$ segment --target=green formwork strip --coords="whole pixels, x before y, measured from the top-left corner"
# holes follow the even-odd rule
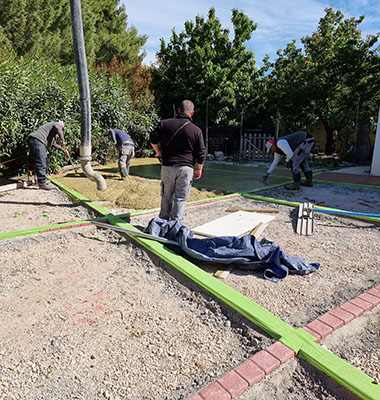
[[[14,238],[20,236],[26,236],[36,234],[37,234],[42,230],[39,226],[39,228],[33,228],[22,230],[11,232],[0,233],[0,239],[7,239]]]
[[[241,196],[241,194],[239,193],[231,193],[231,194],[220,196],[213,197],[199,200],[192,201],[187,203],[188,204],[195,204],[206,203],[211,201],[228,199],[228,198]]]
[[[322,180],[315,179],[314,182],[319,183],[329,184],[334,185],[345,186],[349,186],[358,187],[375,189],[380,190],[380,186],[369,185],[363,184],[356,184],[343,182],[339,182]]]
[[[257,200],[263,201],[276,203],[284,205],[297,207],[301,204],[298,202],[293,202],[285,200],[272,198],[263,196],[257,195],[244,194],[243,196],[249,198],[251,198]]]
[[[104,221],[108,218],[105,216],[101,217],[90,219],[78,221],[74,221],[56,224],[31,228],[26,229],[17,231],[0,233],[0,240],[18,237],[31,235],[38,234],[42,232],[57,228],[63,228],[67,226],[71,226],[80,225],[94,221]],[[117,216],[120,218],[124,218],[129,216],[129,214],[121,214]]]
[[[265,186],[261,188],[257,188],[250,190],[242,192],[240,192],[241,195],[245,195],[251,193],[263,191],[270,189],[271,189],[283,186],[285,184],[293,182],[290,180],[277,184],[269,185],[265,185]]]
[[[297,355],[324,373],[362,399],[369,400],[380,400],[380,385],[376,385],[373,378],[370,377],[324,348],[317,344],[309,342],[305,344]]]
[[[103,208],[98,206],[92,202],[84,196],[74,190],[70,189],[60,182],[50,177],[51,182],[52,181],[74,199],[79,201],[84,202],[90,207],[105,216],[97,218],[79,221],[75,221],[32,228],[11,232],[0,233],[0,240],[31,235],[38,234],[49,229],[60,228],[67,226],[78,225],[89,222],[94,221],[99,221],[104,220],[109,212]],[[236,193],[232,195],[220,196],[192,202],[188,204],[195,203],[200,203],[204,202],[211,201],[228,198],[235,196],[240,196],[240,194]],[[135,211],[137,212],[122,214],[118,215],[119,218],[126,218],[131,216],[143,214],[149,212],[158,211],[159,207],[158,209]]]
[[[207,203],[212,201],[228,199],[232,197],[238,197],[242,195],[239,193],[232,193],[234,194],[229,194],[227,195],[214,197],[198,200],[191,201],[186,203],[186,205]],[[159,208],[154,208],[156,209],[141,210],[135,211],[128,214],[125,214],[125,217],[130,216],[134,216],[144,214],[151,212],[159,211],[161,209]],[[120,217],[122,217],[121,214]]]
[[[71,189],[56,179],[54,178],[48,178],[61,189],[68,194],[73,198],[80,201],[84,203],[102,215],[106,216],[109,212],[109,211],[100,206],[95,203],[91,202],[91,201],[81,194],[72,189]]]
[[[364,220],[372,222],[380,222],[380,218],[367,216],[363,215],[356,215],[349,211],[342,210],[331,208],[319,206],[314,206],[315,211],[321,211],[326,210],[331,212],[336,211],[337,215],[341,215],[357,219]],[[262,201],[270,202],[295,207],[299,207],[300,203],[298,202],[293,202],[285,200],[256,195],[243,194],[244,197],[250,198]]]
[[[60,228],[67,226],[78,225],[88,222],[91,222],[91,220],[86,220],[88,221],[77,221],[51,225],[33,228],[11,232],[0,233],[0,240],[5,239],[36,234],[49,229]],[[98,220],[103,219],[105,218],[99,218],[100,219]],[[93,219],[96,220],[98,219]]]
[[[289,334],[295,330],[277,317],[248,298],[195,265],[181,256],[169,250],[162,244],[153,240],[134,237],[132,238],[167,262],[179,271],[220,300],[242,315],[271,336],[276,339]],[[129,224],[114,216],[109,216],[108,219],[110,223],[129,230],[138,230]]]
[[[303,348],[305,344],[310,344],[308,343],[313,342],[317,339],[316,338],[302,328],[298,328],[289,334],[281,337],[279,340],[280,341],[285,345],[291,349],[298,355],[299,351]]]

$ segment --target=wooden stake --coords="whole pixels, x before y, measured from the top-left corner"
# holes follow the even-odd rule
[[[231,266],[226,266],[226,268],[225,269],[221,269],[217,270],[214,274],[214,277],[221,279],[225,279],[229,274],[232,271],[233,267]]]
[[[13,183],[5,185],[0,186],[0,192],[4,192],[20,188],[25,188],[34,184],[34,181],[20,181],[22,182]]]

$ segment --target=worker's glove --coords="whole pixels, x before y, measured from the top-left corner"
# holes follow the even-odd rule
[[[292,169],[292,160],[290,160],[286,162],[286,166],[288,169]]]
[[[261,181],[264,182],[268,179],[269,175],[267,172],[263,177],[262,175]]]

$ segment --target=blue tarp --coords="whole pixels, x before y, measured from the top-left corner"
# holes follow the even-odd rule
[[[289,274],[305,275],[315,271],[320,268],[321,263],[309,263],[304,259],[300,257],[288,257],[279,245],[264,238],[259,241],[253,236],[247,235],[240,238],[233,236],[224,236],[201,239],[194,238],[194,233],[178,221],[169,221],[158,218],[153,218],[145,229],[146,232],[154,236],[161,237],[178,242],[180,251],[184,253],[191,258],[202,261],[213,262],[220,264],[232,265],[241,269],[248,270],[263,270],[266,279],[276,282],[284,278]]]

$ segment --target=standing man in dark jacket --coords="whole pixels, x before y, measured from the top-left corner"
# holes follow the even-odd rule
[[[201,179],[203,166],[206,156],[206,151],[201,129],[192,123],[192,117],[194,113],[194,104],[189,100],[184,100],[180,104],[176,117],[161,121],[150,137],[151,144],[156,153],[156,156],[162,160],[161,174],[161,207],[159,217],[168,220],[175,220],[182,221],[186,202],[189,196],[193,179]]]
[[[46,179],[47,165],[47,152],[52,147],[64,152],[67,157],[68,153],[65,147],[65,142],[63,130],[64,130],[64,123],[61,121],[47,123],[41,126],[35,131],[30,134],[28,138],[28,144],[35,166],[35,170],[40,189],[49,190],[53,189],[53,185]],[[56,142],[57,135],[60,139],[62,146]]]
[[[134,150],[135,149],[133,141],[129,135],[123,131],[118,129],[110,129],[109,133],[110,133],[112,141],[116,144],[118,149],[119,153],[118,165],[122,180],[127,177],[129,173],[130,161],[134,156],[135,153]]]
[[[267,153],[272,152],[274,153],[274,159],[266,174],[262,177],[262,181],[266,181],[269,176],[276,167],[283,156],[286,156],[285,163],[291,168],[293,177],[293,183],[285,185],[285,188],[289,190],[296,190],[300,189],[301,184],[305,186],[313,186],[312,178],[313,174],[308,162],[309,155],[315,142],[315,138],[306,132],[298,131],[279,138],[276,141],[272,140],[267,141],[266,145]],[[306,179],[304,182],[301,182],[301,170],[303,171]]]

